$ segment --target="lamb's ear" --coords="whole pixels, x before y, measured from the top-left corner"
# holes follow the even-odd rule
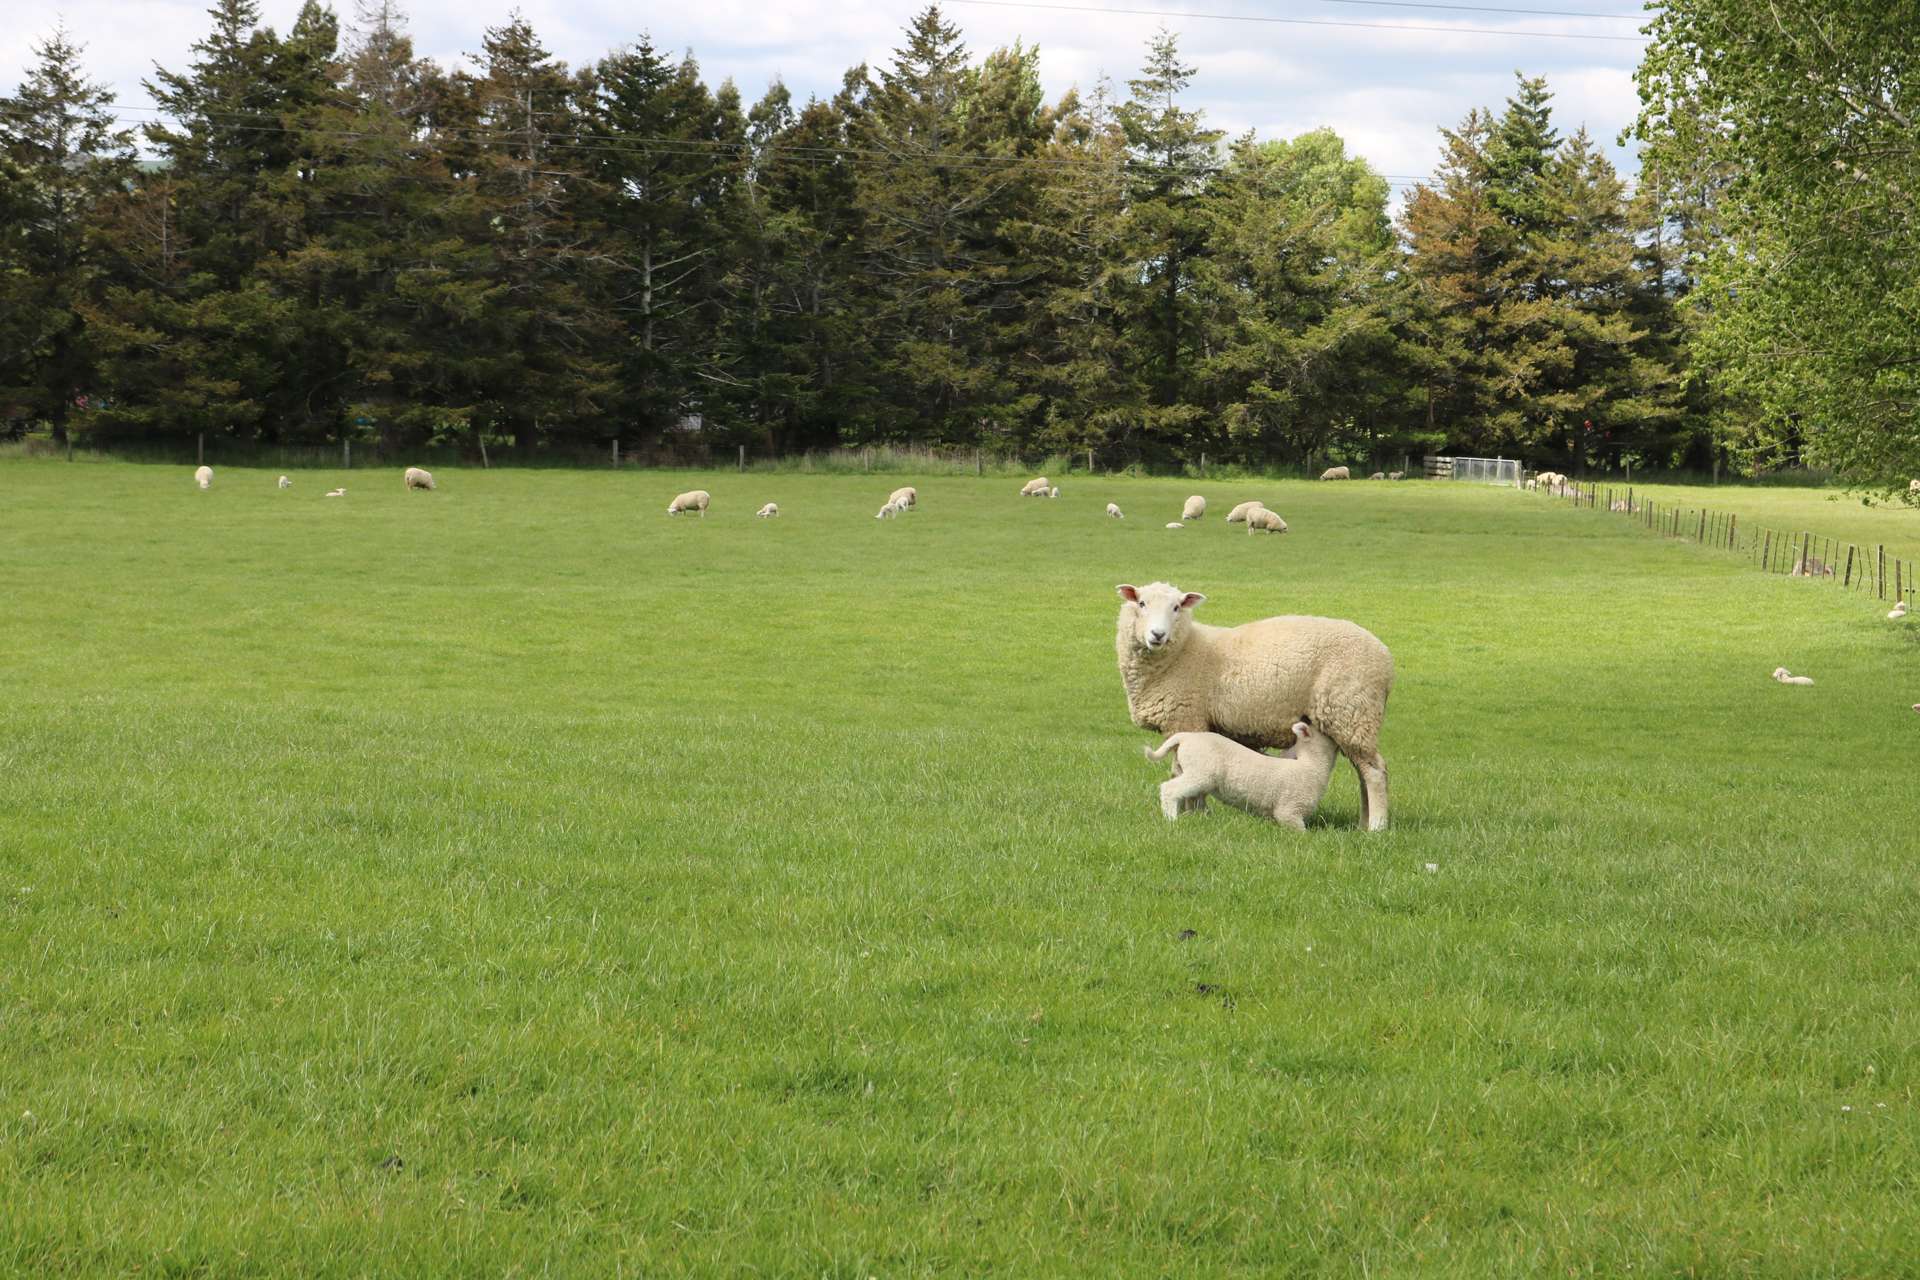
[[[1120,597],[1131,603],[1139,603],[1138,589],[1134,586],[1129,584],[1120,584],[1115,588]]]
[[[1298,740],[1305,741],[1313,736],[1313,731],[1310,725],[1304,721],[1300,721],[1291,726],[1291,730]]]
[[[1190,592],[1183,596],[1179,604],[1180,608],[1192,609],[1204,602],[1206,598],[1203,594]]]

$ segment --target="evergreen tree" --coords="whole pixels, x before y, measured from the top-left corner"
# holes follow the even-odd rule
[[[99,204],[124,189],[134,174],[131,133],[114,127],[112,92],[85,78],[80,49],[62,29],[33,46],[37,62],[13,98],[0,106],[0,226],[0,374],[0,399],[14,416],[48,420],[56,442],[64,442],[76,399],[93,391],[95,350],[83,315],[103,273],[104,251],[93,219]]]

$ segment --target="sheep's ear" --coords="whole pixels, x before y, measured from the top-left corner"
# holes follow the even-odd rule
[[[1192,609],[1204,602],[1206,598],[1203,594],[1190,592],[1183,596],[1179,603],[1181,608]]]
[[[1139,603],[1138,589],[1134,586],[1129,584],[1120,584],[1115,588],[1120,597],[1129,602]]]

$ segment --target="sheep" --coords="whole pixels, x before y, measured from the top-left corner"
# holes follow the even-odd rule
[[[1201,495],[1192,495],[1185,501],[1181,518],[1184,521],[1197,520],[1203,518],[1206,510],[1206,499]]]
[[[1048,490],[1045,496],[1051,499],[1057,499],[1060,495],[1060,491],[1058,486],[1051,486]]]
[[[429,471],[417,467],[410,467],[405,470],[403,478],[404,486],[407,491],[419,490],[432,491],[436,489],[434,478]]]
[[[1181,529],[1185,527],[1182,522],[1174,521],[1176,522],[1168,522],[1164,527],[1168,529]]]
[[[1535,490],[1539,482],[1537,477],[1525,480],[1524,488],[1529,491]]]
[[[1369,480],[1385,480],[1387,477],[1384,472],[1376,472],[1368,476]]]
[[[890,499],[876,514],[876,519],[887,519],[896,518],[903,508]]]
[[[280,475],[277,481],[277,488],[281,490],[285,490],[292,487],[293,482],[287,475]]]
[[[1386,478],[1390,481],[1398,481],[1404,479],[1405,475],[1405,471],[1394,471],[1387,473]]]
[[[1318,479],[1325,481],[1330,480],[1350,480],[1350,471],[1348,467],[1340,466],[1326,469]]]
[[[1262,505],[1258,500],[1240,503],[1232,508],[1226,517],[1226,522],[1230,523],[1243,522],[1251,511],[1262,509]]]
[[[1041,476],[1027,482],[1020,491],[1020,497],[1040,496],[1046,493],[1050,487],[1047,477]]]
[[[1814,684],[1814,679],[1803,675],[1793,675],[1784,667],[1777,667],[1772,674],[1773,679],[1781,684],[1810,686]]]
[[[1215,731],[1256,750],[1293,745],[1292,724],[1305,718],[1330,737],[1355,768],[1362,782],[1361,819],[1367,830],[1384,830],[1388,821],[1388,772],[1377,745],[1395,670],[1390,652],[1372,633],[1349,621],[1309,616],[1271,617],[1228,629],[1191,621],[1190,614],[1206,597],[1160,582],[1141,587],[1123,583],[1116,588],[1123,601],[1116,623],[1116,654],[1131,720],[1138,727],[1163,733]]]
[[[1795,562],[1788,576],[1814,577],[1819,576],[1834,576],[1835,570],[1820,558],[1808,556],[1803,551]]]
[[[778,517],[780,513],[776,503],[769,502],[756,512],[756,516],[760,518]]]
[[[343,496],[347,490],[343,487],[331,490],[322,496],[328,498],[333,498]]]
[[[194,479],[199,489],[203,491],[210,489],[213,477],[213,470],[208,466],[200,465],[194,473]]]
[[[696,510],[703,519],[710,502],[710,494],[704,490],[694,490],[677,495],[671,502],[667,510],[668,516],[676,516],[687,510]]]
[[[1909,493],[1920,494],[1920,479],[1911,479],[1909,486]]]
[[[1616,513],[1627,513],[1630,509],[1626,499],[1615,499],[1610,502],[1609,511]]]
[[[1908,603],[1903,600],[1896,604],[1892,610],[1886,615],[1888,619],[1893,620],[1903,619],[1907,616],[1909,609]]]
[[[1285,534],[1288,530],[1286,522],[1276,513],[1264,508],[1258,508],[1249,514],[1245,522],[1250,536],[1257,531]]]
[[[909,486],[896,489],[889,497],[889,501],[903,510],[913,509],[917,507],[917,492],[915,488]]]
[[[1216,733],[1188,732],[1171,734],[1158,749],[1145,748],[1148,759],[1157,761],[1174,752],[1173,775],[1160,786],[1160,806],[1167,820],[1177,820],[1183,806],[1202,810],[1209,795],[1249,812],[1269,817],[1279,824],[1302,830],[1321,802],[1336,760],[1336,744],[1303,720],[1290,726],[1296,745],[1278,758],[1250,749]]]
[[[1106,507],[1106,513],[1108,517],[1118,519],[1124,518],[1123,513],[1116,503],[1109,502]]]

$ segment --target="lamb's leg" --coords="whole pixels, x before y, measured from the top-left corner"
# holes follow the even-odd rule
[[[1162,814],[1170,821],[1177,820],[1180,813],[1204,806],[1205,795],[1189,781],[1177,776],[1161,784],[1160,790]],[[1198,804],[1190,803],[1197,798]]]
[[[1388,775],[1384,761],[1375,751],[1364,756],[1349,756],[1359,777],[1361,789],[1361,828],[1371,831],[1386,830],[1388,823]]]

